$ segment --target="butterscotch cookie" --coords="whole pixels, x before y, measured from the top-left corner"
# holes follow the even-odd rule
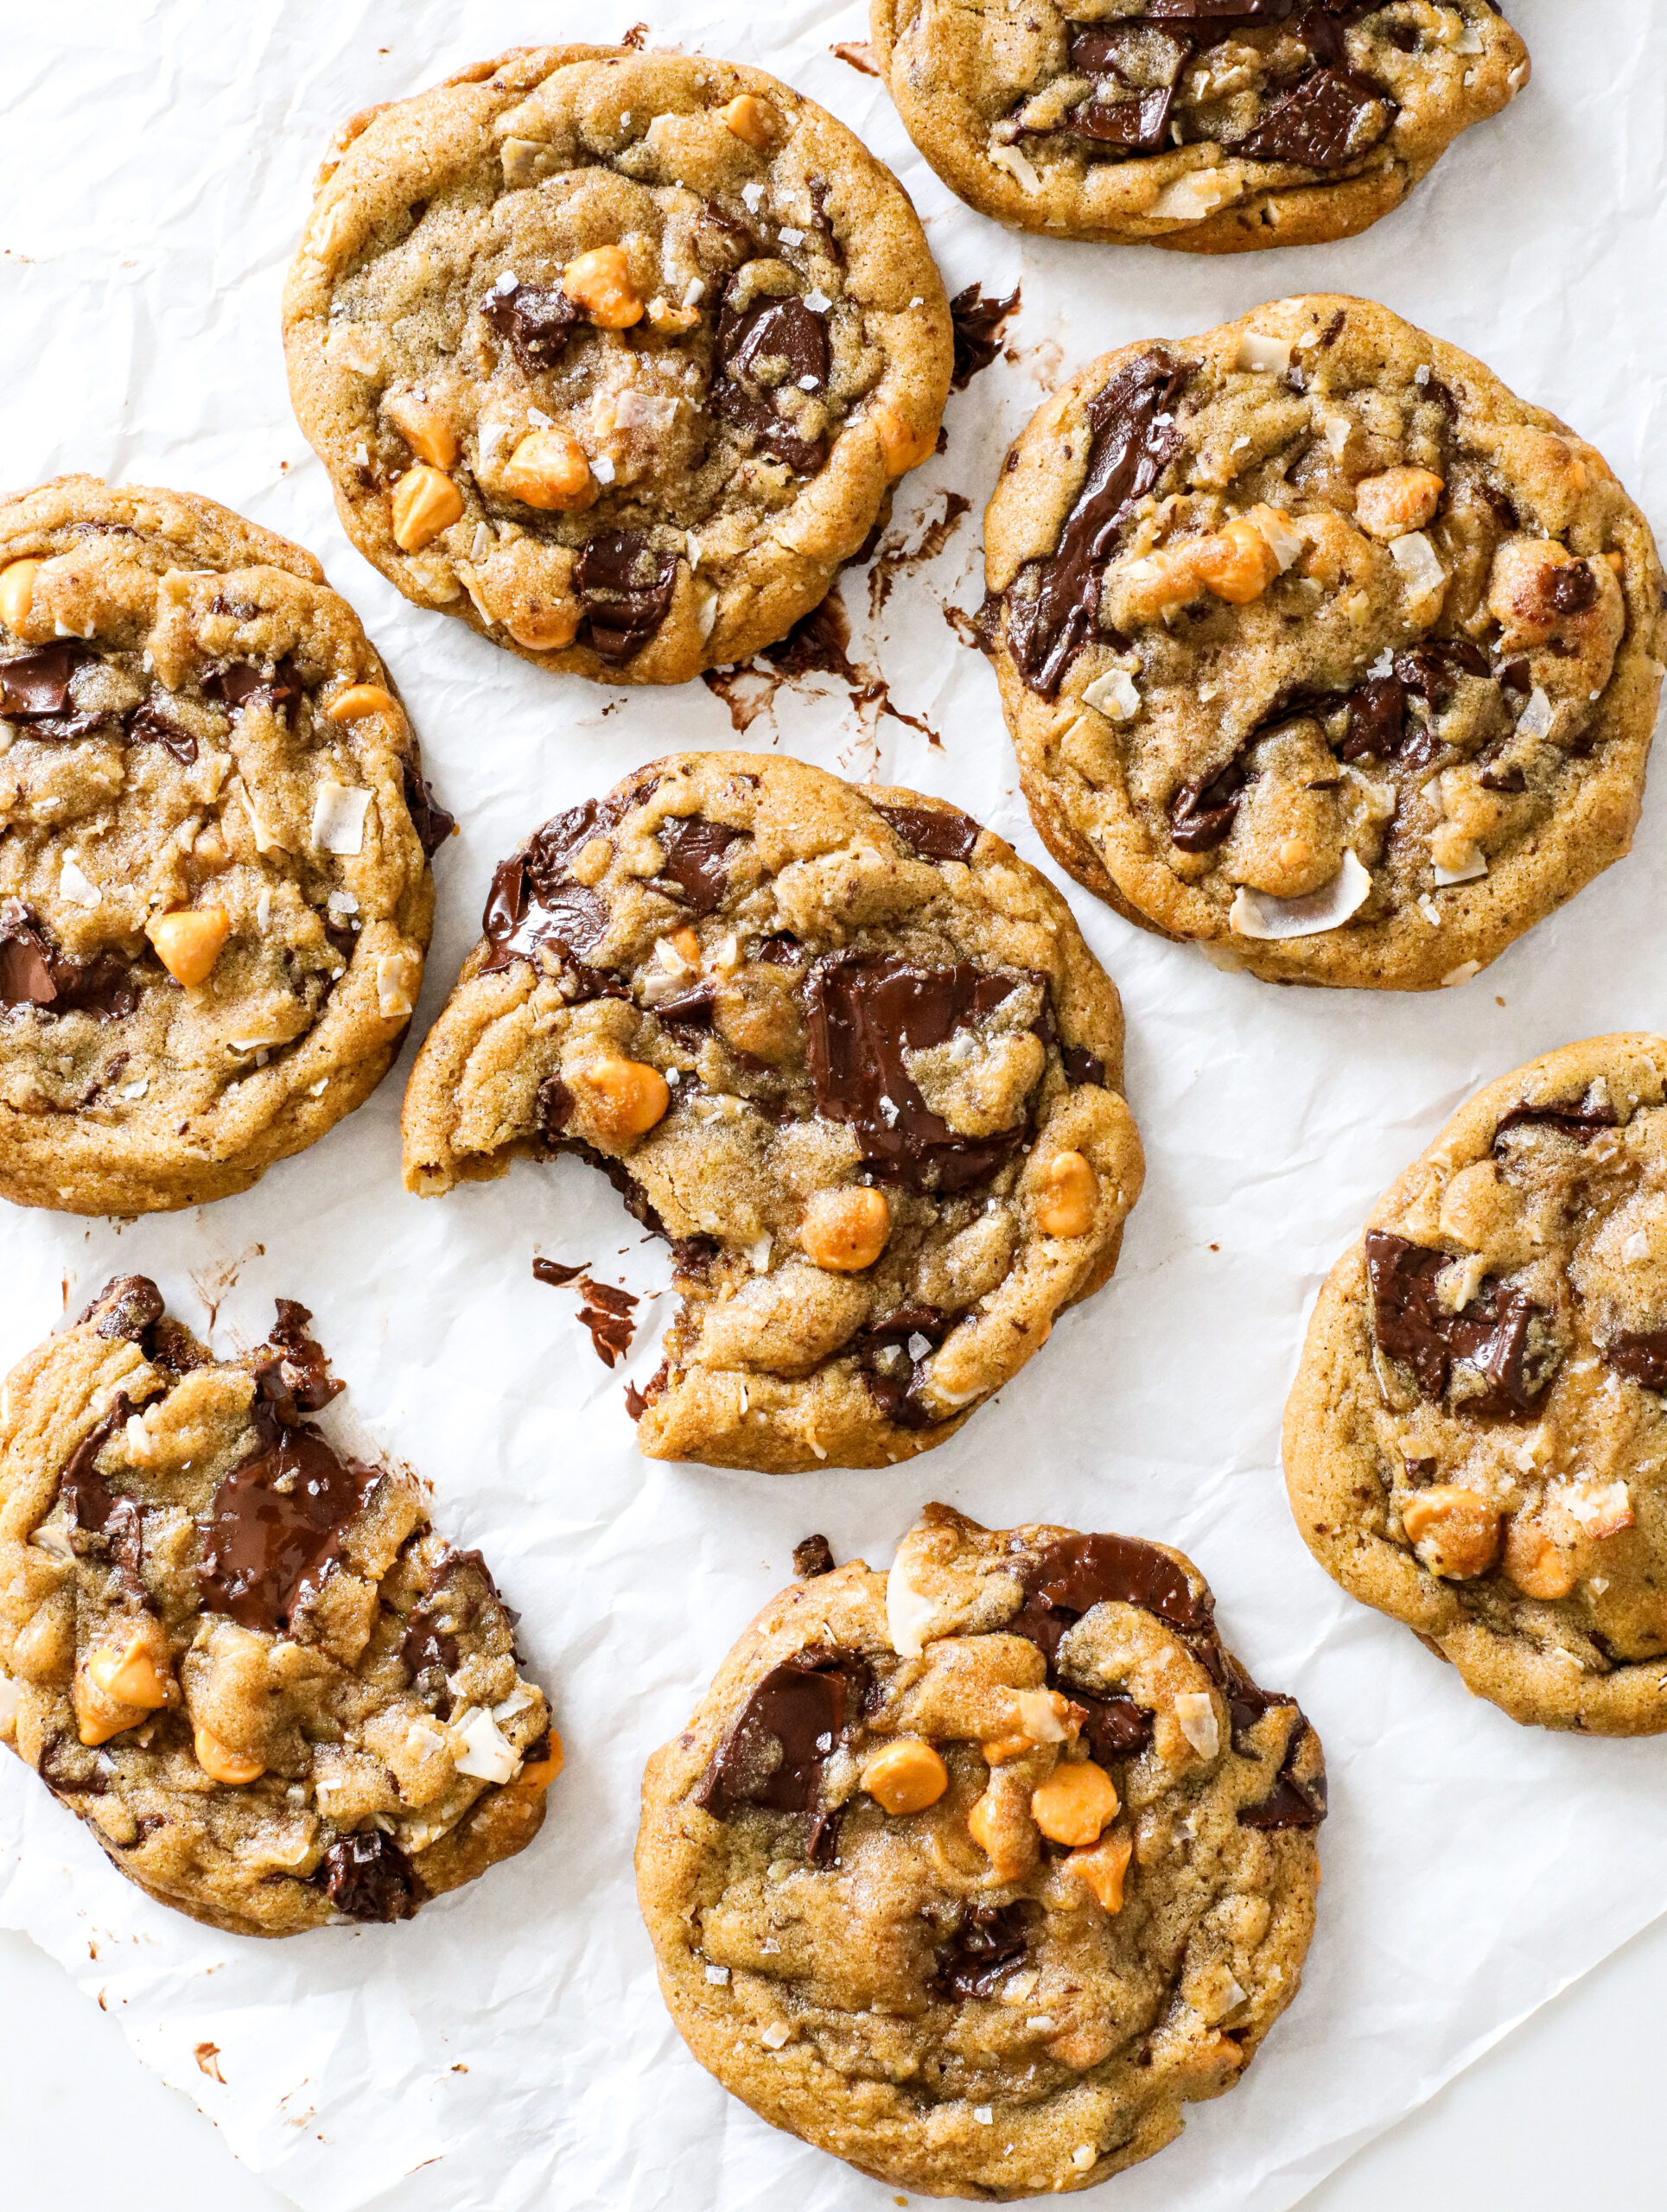
[[[732,1652],[684,1732],[648,1762],[637,1859],[639,1897],[671,2016],[699,2062],[763,2117],[892,2184],[930,2194],[1002,2199],[1088,2187],[1151,2155],[1181,2131],[1184,2105],[1231,2088],[1297,1990],[1314,1923],[1326,1785],[1320,1742],[1292,1699],[1259,1690],[1220,1641],[1204,1579],[1180,1553],[1137,1540],[1043,1525],[992,1533],[942,1506],[928,1506],[885,1575],[857,1561],[794,1585],[764,1609]]]
[[[1667,1730],[1667,1040],[1622,1034],[1564,1047],[1492,1084],[1465,1106],[1373,1211],[1365,1236],[1336,1266],[1321,1294],[1285,1421],[1286,1468],[1296,1521],[1321,1564],[1351,1592],[1409,1624],[1481,1694],[1520,1720],[1612,1735]]]
[[[886,1465],[943,1441],[1044,1344],[1057,1313],[1109,1280],[1143,1170],[1139,1140],[1121,1091],[1120,1002],[1056,893],[1001,839],[943,803],[896,789],[861,790],[789,758],[716,752],[669,756],[548,823],[496,873],[479,944],[413,1067],[404,1111],[406,1185],[424,1195],[507,1171],[515,1154],[576,1151],[604,1169],[639,1219],[672,1241],[683,1304],[639,1414],[638,1443],[648,1456],[775,1470]]]
[[[1549,413],[1518,400],[1480,364],[1367,301],[1322,296],[1279,301],[1197,339],[1133,346],[1095,362],[1043,406],[1014,446],[986,515],[988,632],[1032,815],[1060,863],[1128,917],[1270,981],[1408,989],[1461,983],[1627,850],[1638,812],[1667,650],[1662,568],[1648,524],[1596,451]]]
[[[671,683],[754,654],[817,604],[881,513],[894,480],[933,452],[953,359],[948,303],[919,225],[901,186],[843,125],[773,77],[706,58],[573,45],[517,50],[422,95],[353,118],[326,168],[284,300],[290,387],[301,426],[329,470],[344,527],[398,589],[547,666],[614,683]]]
[[[270,1341],[245,1357],[221,1362],[166,1313],[155,1283],[137,1274],[110,1282],[76,1323],[29,1356],[8,1377],[0,1441],[0,1733],[86,1825],[121,1872],[160,1901],[233,1933],[280,1936],[341,1920],[394,1921],[523,1848],[537,1832],[562,1753],[543,1694],[519,1675],[512,1623],[479,1552],[454,1552],[431,1528],[421,1489],[410,1477],[343,1455],[310,1418],[340,1392],[302,1306],[281,1300]]]
[[[910,136],[947,186],[979,211],[1024,230],[1218,254],[1327,241],[1360,232],[1398,205],[1463,130],[1501,111],[1529,79],[1528,49],[1491,0],[1104,0],[1082,10],[1047,0],[870,0],[875,54]]]
[[[434,904],[428,855],[451,827],[423,783],[416,741],[359,620],[303,550],[204,499],[69,476],[0,502],[0,1193],[16,1202],[83,1213],[178,1209],[248,1188],[270,1164],[309,1147],[371,1093],[398,1052],[419,991]]]

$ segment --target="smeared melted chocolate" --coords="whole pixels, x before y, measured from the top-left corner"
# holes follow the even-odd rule
[[[633,1309],[639,1301],[636,1296],[619,1287],[599,1283],[588,1275],[580,1280],[584,1300],[577,1319],[589,1330],[598,1357],[611,1369],[629,1349],[634,1332]]]
[[[431,861],[442,844],[451,836],[456,826],[456,817],[438,804],[416,758],[407,755],[402,761],[402,779],[406,806],[426,858]]]
[[[329,1846],[312,1880],[323,1888],[335,1910],[354,1920],[369,1923],[394,1923],[414,1915],[423,1892],[410,1860],[393,1839],[377,1829],[340,1838]]]
[[[531,1263],[531,1270],[535,1279],[542,1283],[553,1287],[565,1287],[583,1274],[589,1263],[564,1264],[536,1255]]]
[[[985,296],[980,284],[976,282],[951,299],[953,349],[952,390],[965,390],[974,377],[993,364],[1001,348],[1007,322],[1020,308],[1022,293],[1018,286],[1006,297]]]
[[[987,1138],[958,1137],[930,1107],[906,1070],[904,1049],[930,1049],[992,1012],[1016,988],[1014,977],[985,974],[969,962],[928,970],[890,957],[869,959],[842,953],[816,962],[805,986],[807,1056],[817,1113],[854,1127],[862,1147],[862,1166],[879,1179],[919,1190],[966,1191],[996,1172],[1024,1139],[1029,1118]]]
[[[1524,1293],[1507,1290],[1495,1277],[1485,1278],[1475,1299],[1457,1313],[1447,1312],[1436,1294],[1435,1280],[1452,1256],[1378,1230],[1366,1234],[1365,1249],[1378,1344],[1387,1356],[1409,1368],[1423,1396],[1438,1402],[1448,1389],[1455,1363],[1463,1363],[1483,1378],[1484,1389],[1460,1400],[1464,1411],[1485,1416],[1511,1417],[1530,1412],[1549,1381],[1556,1362],[1556,1350],[1533,1344],[1534,1325],[1550,1318]]]
[[[624,666],[651,640],[670,611],[676,587],[678,560],[673,553],[656,551],[645,532],[627,530],[601,533],[585,542],[576,568],[576,583],[585,612],[581,635],[600,658],[611,666]]]
[[[1602,1349],[1602,1357],[1610,1366],[1649,1390],[1667,1395],[1667,1329],[1651,1332],[1624,1332],[1614,1334]]]
[[[956,810],[881,804],[876,802],[875,809],[919,857],[934,861],[970,861],[981,833],[981,826],[965,815]]]
[[[808,1646],[765,1675],[720,1745],[695,1792],[695,1803],[720,1820],[730,1820],[744,1805],[811,1816],[806,1855],[816,1860],[831,1849],[836,1817],[822,1805],[822,1778],[826,1759],[856,1726],[871,1673],[861,1654],[839,1646]]]
[[[698,916],[715,912],[724,896],[731,849],[745,833],[696,814],[668,825],[662,832],[665,855],[659,877],[679,900]]]
[[[1029,1899],[1018,1899],[1005,1904],[977,1902],[964,1908],[948,1943],[937,1950],[935,1972],[930,1986],[938,1996],[960,2000],[992,1996],[1002,1977],[1023,1960],[1028,1951],[1029,1924],[1040,1915],[1040,1908]]]
[[[139,1510],[135,1501],[121,1497],[111,1489],[109,1479],[95,1465],[100,1453],[137,1408],[125,1394],[119,1394],[104,1418],[83,1439],[65,1464],[60,1479],[59,1496],[72,1527],[87,1536],[100,1537],[109,1533],[113,1520],[124,1506],[130,1511]]]
[[[738,313],[726,303],[720,315],[717,337],[717,370],[711,394],[717,413],[752,434],[763,451],[801,476],[815,474],[826,458],[826,438],[805,439],[779,407],[776,393],[795,389],[811,397],[825,390],[830,364],[826,323],[797,297],[760,297]]]
[[[1051,558],[1025,564],[1008,592],[1008,642],[1028,685],[1046,697],[1054,696],[1072,660],[1097,636],[1102,565],[1110,554],[1119,530],[1135,505],[1154,491],[1182,440],[1174,413],[1193,371],[1158,347],[1126,365],[1089,401],[1086,411],[1091,441],[1085,480]]]
[[[507,343],[519,365],[529,374],[540,374],[557,365],[574,329],[584,321],[582,310],[559,288],[541,288],[517,283],[506,290],[493,287],[480,303],[481,316],[491,329]]]
[[[116,954],[101,953],[86,960],[70,957],[56,947],[42,922],[21,901],[12,898],[0,904],[0,1005],[9,1007],[31,1007],[55,1017],[79,1011],[106,1022],[130,1016],[138,1004],[139,982],[127,962]]]

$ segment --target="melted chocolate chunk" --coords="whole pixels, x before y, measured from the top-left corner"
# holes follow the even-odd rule
[[[44,925],[22,901],[13,899],[0,904],[0,1004],[9,1007],[32,1007],[54,1017],[74,1012],[88,1013],[102,1022],[130,1016],[138,1004],[138,982],[128,963],[116,954],[100,953],[83,961],[64,954],[52,943]]]
[[[160,704],[153,701],[143,704],[130,711],[125,721],[125,732],[130,741],[156,743],[182,765],[192,765],[199,754],[196,737],[173,721]]]
[[[141,1510],[135,1502],[111,1491],[108,1479],[95,1465],[99,1453],[137,1409],[125,1394],[119,1394],[104,1419],[82,1440],[65,1464],[60,1479],[59,1494],[72,1527],[89,1537],[105,1535],[124,1506],[130,1513]]]
[[[825,1535],[818,1533],[803,1540],[792,1548],[792,1563],[795,1575],[801,1579],[813,1579],[834,1571],[835,1562],[830,1546]]]
[[[1368,80],[1347,70],[1323,65],[1310,71],[1293,90],[1275,102],[1258,124],[1245,136],[1225,149],[1241,156],[1294,163],[1324,171],[1341,168],[1367,151],[1386,134],[1397,111],[1386,94]],[[1374,127],[1364,129],[1370,118]]]
[[[1100,145],[1131,153],[1161,151],[1168,143],[1171,111],[1181,75],[1196,42],[1185,34],[1156,29],[1151,22],[1138,21],[1072,32],[1069,47],[1070,71],[1095,79],[1096,92],[1070,112],[1066,125],[1073,134]]]
[[[531,1264],[532,1273],[537,1281],[552,1287],[566,1287],[585,1273],[589,1262],[567,1265],[539,1256],[534,1258]]]
[[[491,947],[482,973],[506,969],[517,958],[536,963],[540,948],[546,945],[581,957],[595,950],[606,934],[609,919],[606,904],[598,893],[569,880],[567,872],[574,857],[594,837],[605,836],[618,817],[611,807],[589,799],[544,824],[524,851],[502,863],[495,872],[481,925]]]
[[[948,1943],[936,1951],[936,1970],[930,1986],[939,1996],[962,2000],[991,1996],[1002,1975],[1024,1959],[1028,1950],[1029,1923],[1039,1915],[1040,1907],[1027,1898],[1000,1905],[983,1902],[965,1907]]]
[[[1054,696],[1072,660],[1097,636],[1102,565],[1110,555],[1121,526],[1135,505],[1154,491],[1183,438],[1174,413],[1193,371],[1157,348],[1126,365],[1089,401],[1086,411],[1091,439],[1084,484],[1050,558],[1025,564],[1008,592],[1008,639],[1028,686],[1047,697]]]
[[[1347,732],[1339,749],[1341,759],[1351,763],[1369,759],[1389,760],[1399,755],[1405,736],[1405,686],[1397,676],[1367,679],[1342,700],[1348,716]],[[1320,702],[1322,712],[1329,702]]]
[[[1066,1686],[1066,1694],[1086,1712],[1081,1732],[1100,1763],[1136,1755],[1150,1745],[1154,1719],[1124,1694],[1105,1698],[1072,1685]]]
[[[258,1439],[254,1450],[221,1480],[201,1535],[202,1559],[198,1579],[204,1607],[226,1614],[245,1627],[275,1633],[289,1628],[294,1612],[317,1592],[330,1570],[343,1556],[347,1528],[366,1504],[380,1471],[354,1460],[342,1461],[315,1426],[283,1427],[277,1413],[262,1397],[251,1409]]]
[[[413,1916],[423,1896],[422,1886],[410,1859],[393,1839],[376,1829],[340,1838],[328,1847],[320,1866],[311,1879],[321,1885],[335,1910],[353,1920],[369,1923],[393,1923]]]
[[[1211,775],[1183,785],[1170,803],[1169,816],[1172,839],[1180,849],[1193,854],[1211,850],[1223,844],[1231,834],[1239,803],[1249,779],[1241,760],[1235,759]]]
[[[1597,601],[1597,580],[1590,567],[1583,561],[1554,569],[1545,581],[1543,595],[1552,609],[1559,615],[1574,616],[1587,610]]]
[[[88,646],[77,639],[62,639],[0,663],[0,715],[28,724],[71,718],[70,681],[77,669],[95,657]],[[73,717],[89,721],[89,727],[96,727],[99,717]]]
[[[1019,286],[1004,298],[984,296],[980,283],[974,283],[951,300],[953,351],[952,390],[965,390],[976,375],[992,365],[1001,349],[1006,322],[1020,308],[1021,296]]]
[[[1241,1825],[1261,1832],[1317,1829],[1327,1815],[1327,1784],[1323,1770],[1306,1778],[1299,1777],[1294,1768],[1311,1730],[1300,1713],[1279,1772],[1269,1795],[1257,1803],[1240,1808],[1237,1817]]]
[[[346,1386],[330,1375],[328,1357],[320,1344],[307,1332],[311,1312],[296,1301],[281,1298],[276,1301],[277,1320],[269,1333],[268,1345],[277,1357],[259,1363],[257,1377],[262,1397],[273,1407],[280,1420],[293,1426],[302,1414],[318,1411],[340,1394]]]
[[[800,475],[814,474],[826,459],[826,438],[805,439],[777,406],[777,391],[797,390],[811,396],[825,390],[830,365],[826,324],[798,297],[760,297],[739,313],[726,303],[720,315],[717,337],[717,371],[711,396],[718,414],[752,434],[763,451]]]
[[[694,1794],[697,1806],[725,1821],[744,1806],[811,1815],[806,1855],[817,1859],[831,1843],[835,1820],[820,1802],[824,1761],[855,1727],[870,1679],[869,1665],[857,1652],[840,1647],[812,1645],[773,1668],[760,1681],[719,1747]]]
[[[954,810],[882,804],[876,802],[875,809],[918,857],[935,861],[970,861],[981,832],[981,826],[963,813]]]
[[[969,962],[942,969],[920,969],[890,956],[871,960],[841,953],[816,962],[805,985],[807,1056],[817,1113],[854,1127],[862,1147],[862,1166],[879,1179],[917,1189],[953,1192],[968,1189],[995,1173],[1022,1141],[1029,1124],[1028,1115],[1010,1129],[983,1138],[958,1136],[931,1108],[907,1071],[903,1051],[930,1049],[991,1012],[1016,988],[1014,977],[985,974]]]
[[[201,688],[206,696],[217,700],[236,713],[253,702],[265,704],[273,713],[302,697],[305,688],[304,680],[295,662],[287,656],[279,659],[270,673],[250,663],[232,663],[203,678]]]
[[[590,1333],[596,1355],[610,1370],[629,1349],[634,1332],[633,1309],[639,1301],[635,1295],[618,1287],[601,1284],[588,1275],[580,1281],[585,1300],[577,1317]]]
[[[583,628],[592,650],[609,666],[624,666],[650,641],[669,613],[675,590],[678,560],[673,553],[656,551],[644,532],[627,530],[601,533],[585,542],[576,567],[576,582],[585,612]]]
[[[408,755],[402,761],[402,779],[406,807],[426,859],[430,860],[456,827],[456,819],[451,813],[438,805],[416,759]]]
[[[1408,690],[1422,696],[1438,709],[1453,697],[1460,677],[1467,675],[1486,678],[1491,672],[1486,654],[1472,642],[1460,638],[1428,640],[1397,654],[1394,664],[1396,674]]]
[[[1602,1349],[1602,1356],[1609,1365],[1647,1389],[1667,1395],[1667,1329],[1651,1332],[1625,1332],[1615,1334]]]
[[[1424,1397],[1437,1402],[1448,1389],[1455,1363],[1463,1363],[1482,1377],[1483,1389],[1456,1401],[1466,1413],[1506,1418],[1530,1411],[1549,1380],[1557,1357],[1553,1348],[1533,1349],[1530,1334],[1534,1323],[1550,1318],[1524,1293],[1509,1291],[1495,1278],[1485,1278],[1476,1298],[1456,1314],[1448,1311],[1437,1295],[1436,1279],[1452,1257],[1382,1230],[1369,1230],[1365,1242],[1378,1343],[1386,1356],[1409,1367]]]
[[[474,1549],[461,1553],[449,1548],[436,1567],[426,1591],[407,1614],[399,1652],[400,1661],[424,1700],[442,1719],[449,1717],[453,1703],[447,1678],[458,1667],[461,1656],[461,1634],[476,1622],[481,1608],[481,1591],[471,1588],[467,1569],[484,1586],[484,1594],[497,1599],[496,1586],[481,1553]]]
[[[1095,1054],[1083,1047],[1066,1046],[1062,1048],[1061,1058],[1068,1082],[1074,1086],[1091,1084],[1104,1088],[1106,1077],[1105,1064]]]
[[[518,363],[527,373],[536,375],[556,367],[564,352],[574,328],[584,321],[583,311],[558,287],[545,289],[516,283],[506,289],[493,286],[481,303],[480,313],[490,328],[507,343]]]
[[[97,1332],[101,1338],[143,1343],[164,1311],[164,1301],[154,1281],[137,1274],[111,1279],[101,1288],[77,1318],[76,1326],[87,1323],[102,1306],[107,1309],[100,1315]]]
[[[716,911],[724,897],[731,848],[746,834],[697,814],[683,818],[663,832],[665,853],[658,880],[697,916]]]
[[[885,1320],[861,1330],[846,1348],[846,1356],[856,1355],[870,1394],[875,1397],[884,1417],[898,1427],[913,1431],[937,1425],[945,1416],[932,1414],[924,1403],[927,1360],[953,1327],[953,1319],[936,1307],[919,1306],[901,1309]],[[924,1350],[910,1351],[911,1342],[924,1339]]]
[[[1495,1124],[1493,1147],[1509,1132],[1521,1127],[1545,1127],[1568,1135],[1584,1145],[1600,1134],[1619,1126],[1618,1115],[1611,1103],[1588,1095],[1587,1098],[1562,1104],[1537,1105],[1524,1103],[1509,1109]]]
[[[1187,1633],[1211,1630],[1212,1615],[1207,1598],[1193,1590],[1182,1569],[1155,1547],[1139,1540],[1106,1534],[1087,1534],[1069,1538],[1047,1548],[1027,1567],[1021,1579],[1026,1594],[1021,1610],[1006,1624],[1006,1632],[1026,1637],[1039,1645],[1052,1667],[1065,1634],[1094,1605],[1106,1601],[1136,1605]]]

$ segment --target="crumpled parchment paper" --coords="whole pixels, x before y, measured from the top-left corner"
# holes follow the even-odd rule
[[[1315,1287],[1375,1195],[1480,1082],[1570,1038],[1664,1022],[1667,812],[1656,792],[1632,857],[1461,991],[1410,998],[1269,988],[1129,927],[1072,886],[1072,907],[1126,999],[1129,1093],[1150,1156],[1119,1274],[952,1443],[895,1471],[773,1479],[641,1462],[620,1401],[623,1380],[652,1373],[665,1300],[652,1300],[625,1368],[599,1364],[567,1293],[532,1282],[535,1249],[652,1294],[668,1271],[602,1180],[571,1160],[422,1204],[400,1191],[397,1117],[406,1059],[360,1113],[240,1199],[127,1225],[5,1211],[0,1358],[7,1366],[117,1269],[152,1272],[180,1315],[230,1344],[264,1334],[277,1294],[308,1302],[372,1435],[432,1480],[439,1523],[493,1561],[565,1735],[569,1761],[534,1847],[405,1927],[334,1930],[270,1945],[214,1935],[143,1899],[21,1765],[0,1760],[0,1923],[25,1929],[118,2018],[135,2051],[200,2103],[239,2155],[311,2212],[398,2205],[400,2212],[882,2208],[892,2193],[759,2122],[690,2060],[663,2012],[631,1882],[639,1775],[811,1529],[880,1565],[924,1499],[939,1496],[996,1525],[1039,1517],[1155,1535],[1185,1547],[1213,1581],[1226,1637],[1263,1681],[1297,1693],[1326,1742],[1333,1789],[1318,1929],[1303,1992],[1238,2091],[1195,2112],[1182,2141],[1110,2186],[1123,2212],[1276,2212],[1667,1905],[1667,1745],[1566,1740],[1522,1729],[1479,1702],[1405,1631],[1346,1600],[1311,1562],[1288,1521],[1278,1472],[1278,1421]],[[464,825],[438,858],[439,920],[419,1034],[474,939],[492,866],[540,820],[672,745],[782,746],[827,766],[950,795],[1039,861],[989,672],[942,612],[980,598],[978,518],[1003,448],[1061,369],[1136,337],[1189,334],[1298,289],[1367,293],[1467,347],[1597,442],[1645,508],[1667,509],[1663,77],[1667,25],[1650,0],[1512,0],[1536,58],[1535,83],[1505,118],[1464,137],[1401,213],[1339,246],[1215,260],[1013,238],[954,202],[912,150],[880,86],[830,49],[867,36],[863,9],[791,0],[754,10],[657,0],[648,38],[762,64],[834,109],[901,174],[951,288],[1024,289],[1013,353],[950,403],[948,451],[901,487],[894,535],[913,545],[958,490],[972,503],[935,560],[902,569],[876,626],[864,574],[845,579],[855,646],[938,742],[821,681],[781,690],[741,738],[706,688],[622,694],[546,676],[400,599],[349,550],[286,402],[277,304],[317,162],[340,118],[521,41],[621,35],[636,14],[619,1],[63,0],[7,19],[0,401],[7,479],[20,486],[75,467],[202,491],[299,537],[361,612],[410,702],[437,790]]]

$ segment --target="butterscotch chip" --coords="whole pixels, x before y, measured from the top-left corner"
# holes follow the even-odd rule
[[[878,519],[895,479],[934,452],[954,358],[949,307],[919,222],[898,181],[834,118],[771,76],[705,57],[576,45],[523,49],[348,123],[328,163],[286,289],[284,318],[291,393],[302,430],[327,464],[348,535],[402,592],[547,666],[611,683],[673,683],[754,654],[817,605]]]
[[[340,1392],[303,1307],[283,1300],[268,1343],[223,1362],[167,1314],[155,1283],[137,1274],[110,1282],[78,1320],[30,1355],[6,1379],[0,1443],[0,1736],[84,1821],[120,1872],[161,1902],[232,1933],[278,1936],[347,1920],[393,1922],[522,1848],[537,1832],[562,1755],[543,1694],[518,1670],[513,1621],[478,1552],[455,1553],[429,1525],[423,1491],[410,1475],[341,1455],[311,1417]]]
[[[451,827],[423,780],[418,747],[362,626],[307,552],[205,499],[71,476],[0,501],[0,576],[29,569],[28,602],[0,601],[0,1196],[81,1214],[188,1207],[249,1188],[270,1165],[307,1147],[367,1097],[392,1061],[410,1011],[386,1004],[378,980],[397,961],[415,999],[434,908],[429,855]]]
[[[1614,1736],[1667,1731],[1667,1569],[1660,1533],[1667,1440],[1667,1039],[1629,1033],[1566,1046],[1492,1084],[1465,1105],[1373,1210],[1364,1236],[1338,1263],[1321,1293],[1285,1420],[1285,1464],[1294,1514],[1315,1556],[1347,1590],[1408,1624],[1457,1667],[1469,1686],[1521,1721]]]
[[[1046,1344],[1056,1314],[1110,1279],[1143,1171],[1138,1136],[1121,1090],[1119,1001],[1059,896],[1000,839],[945,804],[896,789],[861,789],[790,759],[716,752],[670,755],[546,823],[496,871],[478,944],[413,1065],[403,1116],[406,1186],[426,1196],[507,1171],[516,1155],[574,1152],[605,1169],[639,1220],[671,1242],[682,1306],[665,1340],[665,1366],[629,1401],[648,1455],[767,1470],[887,1465],[939,1444]]]
[[[1030,0],[1016,11],[1006,0],[870,0],[874,56],[913,142],[951,188],[980,212],[1021,229],[1216,254],[1332,240],[1361,232],[1398,205],[1461,131],[1501,111],[1529,79],[1527,48],[1490,0],[1447,0],[1416,10],[1265,1],[1241,11],[1206,0],[1082,10],[1060,0]]]
[[[671,2015],[698,2061],[761,2116],[901,2191],[1007,2200],[1088,2186],[1153,2154],[1180,2132],[1187,2103],[1230,2087],[1297,1992],[1313,1925],[1326,1788],[1320,1745],[1294,1700],[1259,1689],[1219,1640],[1208,1587],[1182,1554],[1141,1541],[1041,1524],[993,1532],[934,1504],[904,1538],[888,1575],[856,1560],[792,1586],[751,1623],[684,1731],[648,1761],[637,1852],[638,1892]],[[992,1768],[988,1748],[997,1720],[1021,1713],[1045,1736]],[[1207,1751],[1198,1749],[1197,1702],[1221,1719]]]
[[[1648,524],[1593,448],[1470,358],[1366,300],[1323,295],[1280,300],[1198,338],[1131,346],[1092,364],[1042,406],[1014,445],[986,513],[986,630],[1033,818],[1059,861],[1126,917],[1268,981],[1428,990],[1463,983],[1627,850],[1637,823],[1667,649],[1663,570]]]

